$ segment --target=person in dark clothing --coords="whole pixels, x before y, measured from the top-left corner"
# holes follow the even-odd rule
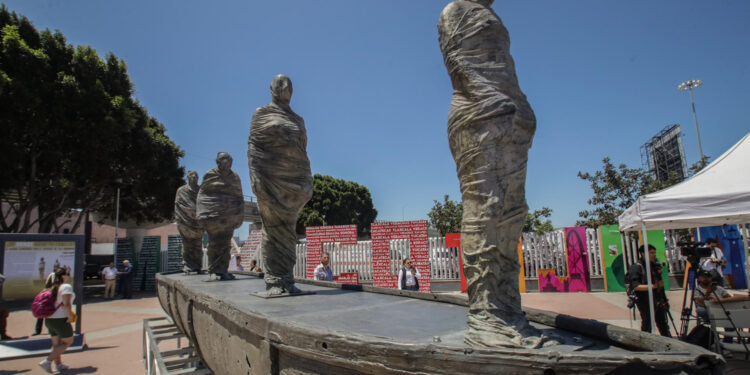
[[[13,338],[6,334],[7,324],[7,320],[11,311],[0,304],[0,340],[8,340]],[[5,277],[0,273],[0,288],[2,287],[4,280],[5,282]]]
[[[122,298],[127,299],[132,298],[132,284],[133,268],[128,260],[123,260],[123,271],[117,273],[120,277],[120,286]]]
[[[639,261],[632,264],[628,270],[626,280],[628,284],[628,291],[633,293],[636,298],[636,305],[640,313],[641,319],[641,330],[645,332],[652,332],[649,306],[648,285],[646,275],[646,268],[644,252],[644,248],[642,245],[638,250]],[[672,337],[669,328],[667,320],[667,312],[668,306],[665,295],[663,293],[664,283],[662,277],[664,265],[656,260],[656,251],[655,247],[649,244],[648,247],[648,258],[650,262],[651,274],[651,280],[653,288],[654,302],[654,311],[655,321],[660,334],[666,337]]]

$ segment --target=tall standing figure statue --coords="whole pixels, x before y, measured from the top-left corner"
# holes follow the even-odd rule
[[[464,210],[461,233],[463,265],[468,285],[469,302],[468,327],[465,342],[470,345],[492,347],[540,347],[546,340],[530,325],[522,311],[518,280],[520,266],[517,257],[517,246],[528,208],[525,199],[525,183],[528,151],[531,145],[536,126],[535,116],[518,84],[513,60],[509,52],[510,44],[508,32],[495,12],[490,7],[494,0],[458,0],[447,5],[441,13],[438,24],[439,40],[444,59],[454,90],[448,121],[449,144],[457,167]]]
[[[231,247],[231,240],[234,230],[242,225],[244,214],[244,200],[239,176],[231,170],[233,160],[230,154],[226,152],[219,152],[216,159],[217,167],[206,172],[201,183],[197,198],[197,216],[200,224],[208,233],[208,270],[210,274],[210,280],[225,280],[234,278],[228,271]]]
[[[202,261],[202,239],[204,231],[200,225],[197,218],[196,213],[197,198],[199,189],[198,180],[198,175],[196,171],[189,171],[187,174],[188,183],[177,189],[175,200],[175,216],[179,233],[181,237],[183,246],[183,271],[201,273]]]
[[[270,87],[272,99],[270,104],[256,109],[251,122],[248,146],[249,169],[252,189],[258,200],[258,205],[263,227],[262,249],[267,295],[297,294],[301,292],[294,285],[293,268],[296,262],[295,246],[297,242],[296,225],[299,213],[312,196],[312,178],[309,160],[306,153],[307,138],[304,120],[289,107],[293,91],[291,79],[284,75],[278,75],[273,80]]]

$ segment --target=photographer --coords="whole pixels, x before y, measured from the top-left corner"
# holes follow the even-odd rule
[[[722,267],[728,263],[725,258],[723,252],[719,246],[719,241],[714,238],[708,238],[706,241],[706,247],[711,248],[711,256],[702,258],[700,262],[700,269],[710,273],[712,276],[713,281],[724,287],[725,284]]]
[[[713,280],[713,276],[710,272],[700,269],[697,274],[697,281],[694,299],[696,306],[696,313],[700,319],[701,323],[709,324],[709,317],[705,302],[707,300],[717,301],[717,295],[721,302],[727,302],[727,299],[732,296],[722,287],[716,284]]]
[[[645,332],[652,332],[650,316],[648,290],[649,286],[647,282],[644,252],[644,246],[638,248],[639,262],[632,264],[628,270],[626,277],[628,285],[628,294],[635,297],[635,303],[640,313],[641,319],[641,330]],[[648,247],[648,258],[650,262],[651,277],[654,299],[654,311],[655,321],[660,334],[666,337],[671,337],[671,335],[667,321],[667,310],[669,307],[664,290],[664,283],[662,279],[662,274],[664,265],[656,260],[656,251],[655,247],[649,244]]]

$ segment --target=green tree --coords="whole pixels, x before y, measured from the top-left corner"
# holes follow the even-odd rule
[[[155,119],[133,98],[133,87],[124,61],[109,53],[104,60],[90,47],[68,45],[61,32],[38,31],[27,18],[9,11],[3,3],[0,7],[0,128],[4,130],[0,142],[3,156],[0,160],[0,199],[3,203],[0,232],[26,232],[39,223],[39,232],[55,232],[59,230],[57,219],[74,210],[84,213],[96,211],[110,217],[114,217],[114,197],[117,186],[121,188],[121,218],[138,222],[171,219],[174,193],[183,182],[184,169],[178,165],[183,153],[166,135],[164,126]],[[73,226],[75,231],[85,215],[76,215],[79,219]]]
[[[688,168],[688,172],[689,176],[691,176],[697,173],[707,166],[709,164],[710,156],[704,155],[701,160],[698,161],[693,164]]]
[[[437,229],[439,233],[443,236],[447,233],[455,233],[461,231],[461,224],[463,216],[463,207],[461,202],[456,202],[449,199],[449,195],[445,194],[443,203],[442,203],[434,199],[434,205],[428,214],[429,221],[431,226]]]
[[[526,218],[525,224],[523,230],[524,233],[532,232],[537,234],[541,234],[555,230],[554,229],[551,220],[543,220],[544,218],[548,218],[552,215],[552,210],[544,206],[542,209],[527,213]]]
[[[639,196],[660,190],[679,182],[677,175],[673,174],[664,182],[656,180],[651,173],[639,168],[628,168],[625,164],[613,165],[607,156],[603,160],[603,168],[593,174],[578,172],[578,177],[589,182],[594,194],[592,198],[588,200],[588,204],[595,207],[590,210],[580,211],[579,215],[583,220],[577,221],[576,225],[594,228],[604,225],[613,225],[618,223],[618,217],[637,200]]]
[[[307,226],[341,225],[356,224],[359,238],[369,236],[371,223],[377,218],[377,211],[373,205],[372,198],[368,188],[357,183],[315,173],[313,177],[313,194],[311,199],[304,207],[299,216],[297,223],[297,232],[303,235]]]

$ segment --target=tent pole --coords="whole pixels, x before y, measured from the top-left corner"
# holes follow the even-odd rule
[[[625,234],[624,232],[620,232],[621,245],[622,253],[623,264],[625,275],[627,275],[628,267],[627,263],[624,238]],[[633,320],[632,315],[630,309],[628,311],[628,316],[631,330],[633,327]],[[630,285],[626,285],[626,291],[629,286]]]
[[[645,259],[643,260],[646,265],[646,272],[648,288],[649,308],[650,317],[651,325],[651,332],[658,332],[655,322],[654,293],[652,286],[656,286],[652,283],[651,272],[650,258],[649,254],[648,245],[649,245],[647,235],[646,223],[642,222],[643,243],[644,251],[643,255]]]
[[[746,287],[750,290],[750,249],[748,249],[748,244],[749,242],[748,235],[750,235],[749,224],[745,223],[744,226],[745,232],[743,238],[744,245],[746,258],[745,261],[745,265]]]

